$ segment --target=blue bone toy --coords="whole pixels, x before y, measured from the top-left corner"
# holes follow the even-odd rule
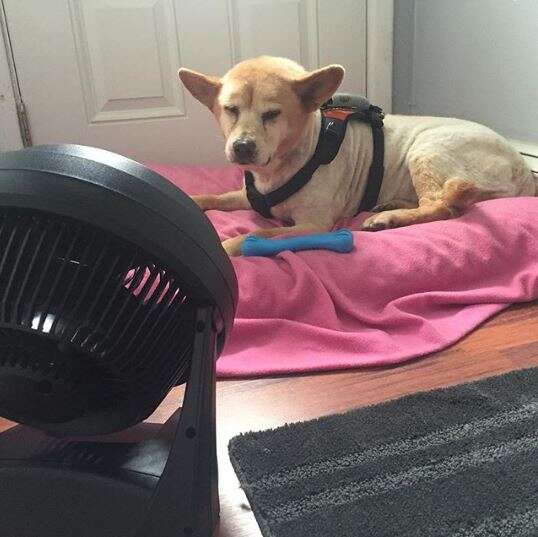
[[[353,248],[353,235],[349,229],[341,229],[336,231],[320,234],[307,235],[278,239],[267,239],[254,236],[248,236],[243,243],[241,250],[242,255],[247,256],[271,256],[286,250],[293,251],[297,251],[315,249],[322,249],[334,251],[340,253],[349,253]]]

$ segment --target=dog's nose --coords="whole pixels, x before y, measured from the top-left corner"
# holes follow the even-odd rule
[[[233,144],[233,148],[236,158],[239,163],[249,163],[253,161],[256,153],[256,144],[253,140],[246,138],[240,138],[235,140]]]

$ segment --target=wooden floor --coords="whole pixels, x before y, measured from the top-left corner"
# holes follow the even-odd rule
[[[304,420],[384,401],[415,392],[455,384],[512,370],[538,365],[538,302],[530,304],[514,306],[500,314],[451,348],[422,359],[398,367],[365,369],[349,372],[252,380],[222,381],[218,383],[218,440],[221,499],[221,522],[218,537],[260,537],[260,533],[254,518],[247,506],[228,458],[227,445],[230,438],[242,432],[276,427],[288,422]],[[175,410],[182,389],[176,389],[169,396],[149,421],[162,422]],[[0,419],[0,430],[10,427],[10,423]]]

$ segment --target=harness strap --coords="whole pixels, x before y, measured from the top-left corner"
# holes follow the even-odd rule
[[[371,164],[369,170],[366,187],[357,213],[368,211],[374,208],[377,204],[382,185],[384,173],[384,144],[383,118],[381,109],[377,107],[372,107],[375,109],[372,114],[371,128],[373,140],[373,155]]]
[[[344,94],[337,94],[322,107],[322,117],[319,138],[312,158],[286,183],[277,189],[266,194],[260,193],[255,186],[254,175],[249,171],[245,171],[245,184],[247,197],[253,209],[266,218],[272,218],[271,208],[283,202],[305,186],[319,166],[330,163],[336,156],[344,138],[348,121],[353,118],[371,124],[373,143],[373,156],[369,171],[366,188],[359,207],[358,212],[370,210],[376,205],[380,190],[384,173],[384,150],[383,113],[381,109],[372,105],[363,97]]]
[[[253,209],[266,218],[272,218],[271,208],[283,202],[304,187],[309,181],[314,173],[320,165],[330,163],[335,157],[341,145],[341,140],[345,134],[345,124],[339,121],[333,121],[322,115],[320,133],[313,157],[287,182],[277,189],[266,194],[260,193],[255,186],[253,174],[249,171],[245,171],[245,181],[247,197]]]
[[[245,171],[244,175],[247,198],[252,208],[261,215],[266,218],[272,218],[271,207],[266,200],[267,196],[259,192],[255,186],[254,177],[250,171]]]

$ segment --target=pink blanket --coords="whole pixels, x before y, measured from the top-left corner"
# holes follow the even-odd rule
[[[233,260],[239,281],[240,297],[234,331],[217,366],[220,377],[255,376],[352,368],[399,363],[447,347],[475,328],[486,319],[511,304],[538,298],[538,198],[516,198],[481,202],[461,218],[375,233],[354,232],[355,250],[348,254],[309,251],[300,253],[285,252],[274,258],[237,258]],[[151,166],[189,193],[223,192],[241,185],[241,174],[234,168],[217,169],[153,166]],[[250,211],[227,213],[212,211],[207,213],[223,239],[272,224]],[[353,229],[359,229],[359,217],[345,224]]]

